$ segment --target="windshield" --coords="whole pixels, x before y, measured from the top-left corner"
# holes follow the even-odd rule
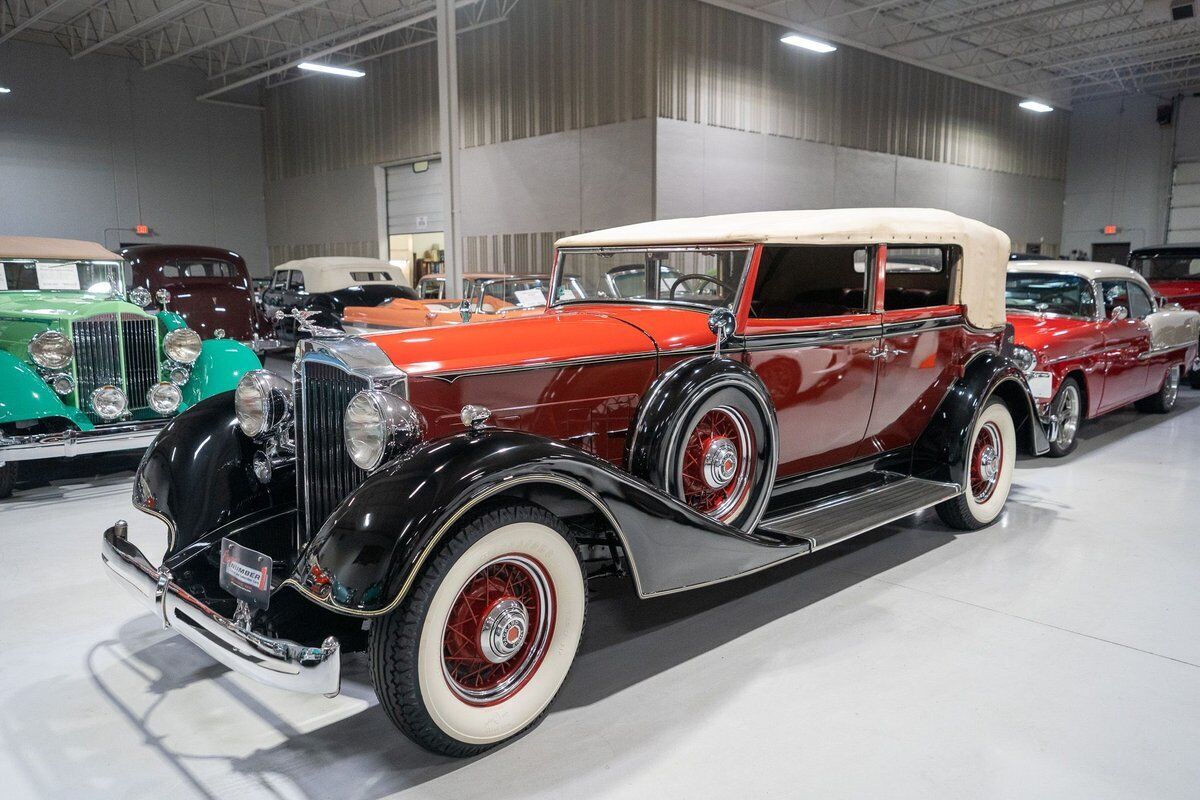
[[[486,312],[496,312],[509,307],[526,308],[546,306],[549,282],[545,277],[531,276],[525,278],[505,279],[482,281],[477,284],[477,289],[470,297],[473,306],[478,310]]]
[[[1200,280],[1200,254],[1161,254],[1163,255],[1134,257],[1131,261],[1130,266],[1148,280]]]
[[[120,262],[80,261],[17,259],[2,259],[0,263],[0,291],[70,291],[109,296],[124,294],[123,273]]]
[[[627,249],[602,251],[565,249],[560,251],[558,268],[555,273],[552,295],[555,305],[572,302],[617,302],[640,301],[668,302],[713,307],[733,305],[753,250],[744,247],[706,249],[684,248]]]
[[[1006,282],[1006,305],[1009,310],[1025,311],[1091,318],[1095,317],[1096,307],[1095,296],[1090,282],[1080,276],[1036,273],[1008,274]]]

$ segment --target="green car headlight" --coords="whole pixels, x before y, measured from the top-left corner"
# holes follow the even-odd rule
[[[167,333],[163,341],[163,348],[169,358],[181,364],[193,364],[199,357],[201,350],[201,339],[198,333],[189,328],[180,328]]]
[[[73,344],[67,336],[58,331],[48,330],[40,333],[33,337],[28,346],[29,355],[37,365],[47,369],[64,369],[71,361],[74,354]]]

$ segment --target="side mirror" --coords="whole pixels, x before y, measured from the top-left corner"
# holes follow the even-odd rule
[[[1122,306],[1117,306],[1112,311],[1110,315],[1110,320],[1114,322],[1127,319],[1129,315],[1128,310]]]
[[[733,312],[727,308],[721,307],[713,310],[708,317],[708,326],[710,330],[716,337],[716,344],[715,355],[720,355],[721,346],[728,341],[733,334],[736,322]]]

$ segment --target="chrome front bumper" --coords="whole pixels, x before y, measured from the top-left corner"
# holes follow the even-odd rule
[[[75,456],[89,454],[143,449],[147,447],[167,423],[168,418],[144,421],[105,425],[88,431],[68,430],[59,433],[9,437],[0,436],[0,463]]]
[[[119,521],[104,532],[101,557],[114,580],[128,590],[162,621],[164,628],[171,628],[216,660],[233,670],[267,685],[296,692],[334,696],[340,692],[340,644],[334,637],[327,637],[320,647],[308,647],[288,640],[274,639],[258,634],[244,624],[219,614],[174,582],[168,568],[152,566],[138,548],[128,541],[126,523]]]

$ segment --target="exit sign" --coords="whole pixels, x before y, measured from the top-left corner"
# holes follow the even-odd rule
[[[1109,224],[1111,225],[1105,225],[1103,229],[1103,234],[1108,235],[1113,235],[1117,234],[1120,230],[1118,226]]]
[[[146,236],[150,235],[150,229],[148,225],[144,224],[136,224],[134,230],[135,234],[142,236]]]

